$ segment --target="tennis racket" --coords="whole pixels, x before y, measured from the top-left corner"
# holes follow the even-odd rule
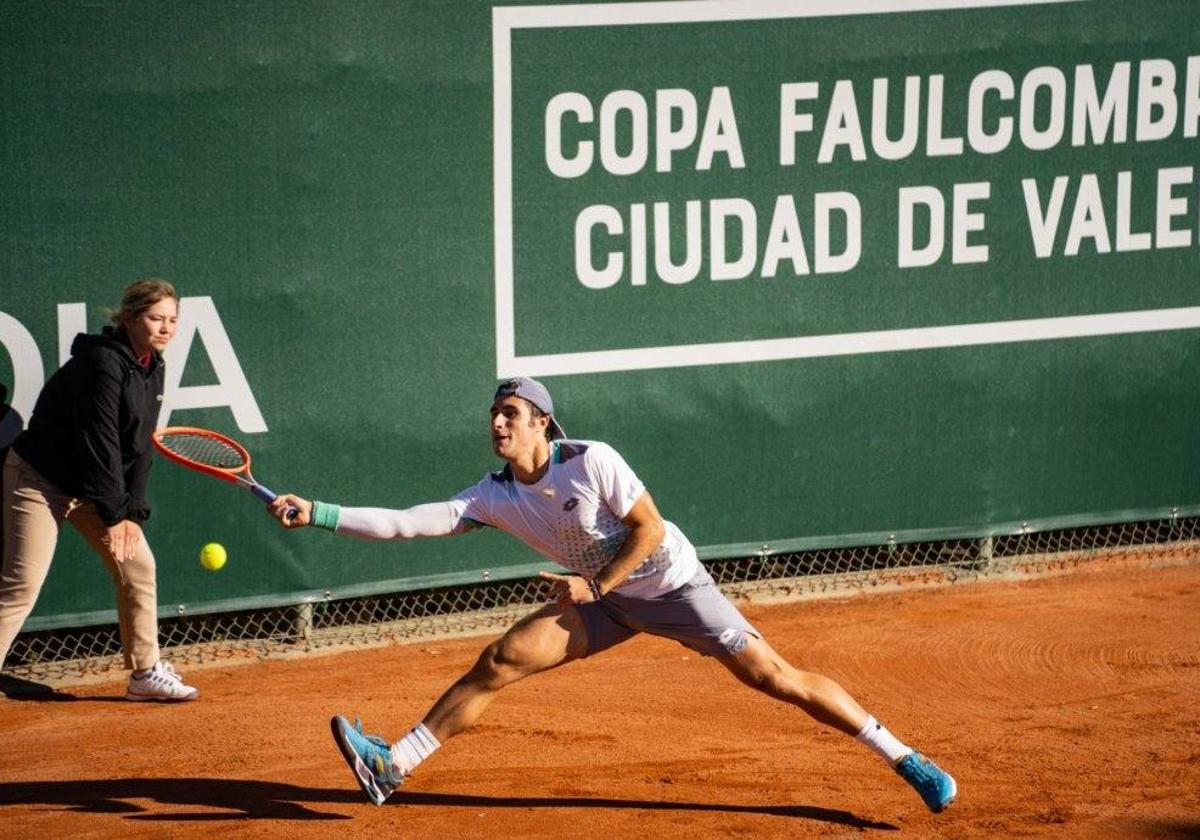
[[[185,467],[244,487],[265,503],[271,503],[278,497],[275,493],[255,480],[250,470],[251,457],[244,447],[227,436],[203,428],[177,426],[163,428],[155,431],[152,436],[153,445],[167,458]],[[294,519],[299,512],[296,508],[289,506],[288,519]]]

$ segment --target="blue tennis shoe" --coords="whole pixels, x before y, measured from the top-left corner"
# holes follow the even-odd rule
[[[375,805],[380,806],[403,781],[403,775],[397,775],[392,765],[390,745],[381,737],[363,734],[361,719],[352,726],[345,717],[338,715],[332,718],[330,723],[333,736],[344,758],[354,774],[359,785]]]
[[[940,813],[954,801],[957,793],[957,786],[954,778],[921,754],[914,751],[899,761],[895,767],[896,772],[915,789],[932,812]]]

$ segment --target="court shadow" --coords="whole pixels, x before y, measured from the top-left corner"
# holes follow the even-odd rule
[[[557,809],[568,808],[595,808],[658,811],[688,811],[757,814],[795,818],[841,825],[862,830],[900,830],[892,824],[865,819],[846,811],[803,805],[743,805],[723,803],[703,803],[584,797],[496,797],[431,793],[400,790],[388,800],[387,805],[412,805],[483,808]]]
[[[78,699],[72,695],[59,693],[51,686],[6,674],[0,674],[0,695],[11,700],[49,702],[73,701]]]
[[[170,778],[156,779],[134,778],[127,779],[57,782],[44,781],[0,783],[0,821],[6,806],[18,805],[51,806],[78,813],[122,815],[129,819],[141,821],[192,822],[235,821],[253,819],[323,821],[352,819],[347,815],[321,812],[306,806],[316,803],[348,804],[364,802],[358,790],[309,788],[287,784],[249,780],[202,778]],[[140,802],[145,799],[162,806],[215,809],[201,812],[152,809]]]
[[[79,691],[78,687],[72,691],[57,689],[49,685],[6,674],[0,674],[0,697],[13,701],[32,702],[80,702],[103,703],[128,703],[123,694],[93,695],[74,693]]]

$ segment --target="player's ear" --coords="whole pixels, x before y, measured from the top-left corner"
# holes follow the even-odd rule
[[[529,411],[530,425],[544,430],[548,425],[550,418],[539,410],[535,409],[532,404],[528,404],[525,409]]]

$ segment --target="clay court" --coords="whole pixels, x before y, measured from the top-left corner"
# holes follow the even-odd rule
[[[1197,837],[1200,829],[1200,565],[1151,566],[1130,560],[1094,562],[1062,576],[779,604],[743,604],[746,613],[789,660],[838,679],[900,736],[927,752],[958,777],[959,799],[947,813],[936,817],[870,753],[789,708],[750,693],[717,666],[672,643],[640,636],[617,651],[518,684],[499,696],[480,727],[453,740],[380,809],[365,802],[328,735],[331,713],[360,714],[371,728],[397,738],[474,658],[482,639],[461,639],[189,670],[203,695],[198,703],[147,708],[122,701],[123,682],[62,688],[53,696],[0,699],[0,835],[7,837],[571,837],[793,837],[904,833],[913,836]]]

